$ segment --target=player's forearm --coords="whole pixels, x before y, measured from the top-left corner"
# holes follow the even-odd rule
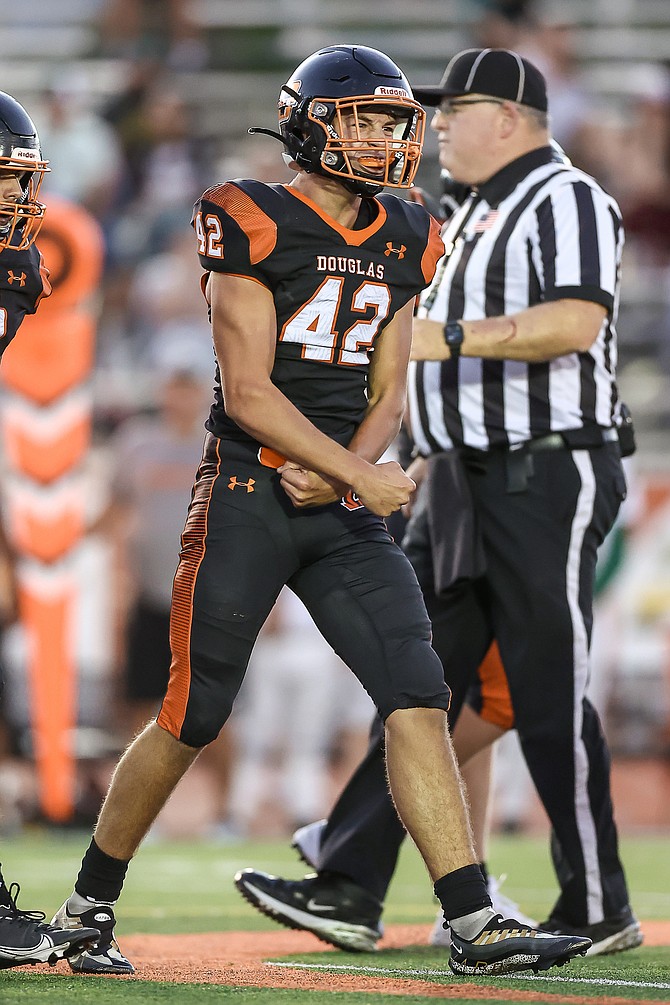
[[[376,463],[395,439],[400,429],[404,410],[404,395],[402,400],[388,398],[375,402],[370,405],[363,421],[356,431],[349,445],[349,450],[370,463]]]
[[[352,453],[316,428],[270,381],[254,384],[249,382],[233,394],[228,387],[224,391],[227,415],[244,430],[265,446],[310,470],[316,471],[349,487],[368,465],[364,458]]]

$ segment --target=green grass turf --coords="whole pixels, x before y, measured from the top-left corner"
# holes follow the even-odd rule
[[[163,933],[238,930],[273,930],[277,927],[240,899],[231,882],[235,870],[249,865],[287,876],[301,877],[305,870],[286,842],[225,844],[202,842],[147,843],[132,866],[117,912],[119,919],[118,934],[140,932]],[[298,1005],[353,1005],[357,1003],[408,1003],[427,999],[377,995],[224,988],[212,985],[179,985],[71,977],[62,963],[52,977],[27,968],[0,972],[0,1005],[90,1005],[106,1005],[124,1000],[129,1005],[169,1001],[181,1005],[245,1000],[255,1005],[294,1003]],[[578,961],[549,975],[561,980],[523,979],[477,982],[496,989],[547,991],[556,1003],[569,995],[670,1002],[670,988],[632,987],[621,981],[670,985],[670,949],[642,948],[631,953]],[[0,842],[5,880],[21,883],[20,906],[54,912],[70,891],[88,835],[34,831]],[[507,873],[504,891],[540,920],[547,913],[557,892],[545,838],[497,838],[493,844],[489,862],[493,874]],[[641,918],[670,919],[670,859],[666,836],[622,839],[622,852],[636,911]],[[448,984],[458,983],[447,969],[445,952],[418,946],[410,951],[382,951],[375,954],[313,953],[291,958],[291,962],[330,968],[340,966],[355,967],[358,972],[379,976],[378,969],[393,971],[388,976],[423,979]],[[427,875],[415,849],[407,842],[390,892],[384,917],[385,923],[433,921],[435,910]],[[589,983],[600,980],[615,981],[607,984]]]
[[[625,998],[633,1002],[638,999],[670,1002],[670,947],[644,948],[613,956],[574,960],[568,967],[554,969],[545,977],[526,974],[507,979],[467,978],[465,982],[489,988],[546,992],[552,995]],[[444,951],[418,946],[408,951],[384,950],[371,954],[338,954],[337,960],[330,954],[314,954],[284,958],[273,962],[303,965],[311,972],[336,972],[357,973],[380,977],[385,970],[392,977],[412,978],[450,985],[461,983],[448,969]],[[647,985],[643,987],[630,986],[638,983]],[[655,989],[654,984],[665,985]]]

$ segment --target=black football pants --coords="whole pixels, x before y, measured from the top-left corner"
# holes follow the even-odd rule
[[[396,709],[419,707],[448,708],[450,696],[439,661],[430,644],[430,623],[417,579],[408,560],[389,535],[382,520],[362,507],[354,510],[338,503],[304,510],[295,509],[281,487],[278,473],[259,464],[253,448],[209,436],[206,442],[186,522],[173,590],[170,630],[172,661],[168,686],[157,723],[187,745],[200,748],[214,739],[227,719],[244,676],[254,642],[282,587],[287,584],[300,597],[327,641],[356,674],[384,719]]]

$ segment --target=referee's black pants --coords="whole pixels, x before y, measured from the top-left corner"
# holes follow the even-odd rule
[[[486,574],[439,600],[426,588],[426,600],[434,631],[433,645],[440,656],[454,697],[453,719],[458,712],[463,695],[493,637],[497,639],[510,686],[516,726],[527,765],[552,825],[554,858],[562,892],[551,913],[574,925],[592,924],[623,909],[629,898],[619,857],[610,791],[609,755],[595,710],[586,697],[596,551],[611,527],[626,492],[618,445],[608,443],[590,449],[537,451],[528,459],[527,484],[510,486],[510,457],[504,450],[466,459],[466,470],[484,548]],[[319,868],[345,874],[383,900],[394,870],[404,833],[386,793],[381,726],[373,727],[369,752],[337,803],[324,833]],[[444,499],[444,519],[449,521],[449,499]]]

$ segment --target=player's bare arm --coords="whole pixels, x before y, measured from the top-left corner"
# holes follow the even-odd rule
[[[606,307],[594,302],[574,299],[562,299],[555,301],[536,305],[513,315],[461,322],[465,334],[460,353],[466,357],[518,360],[529,362],[544,362],[575,352],[585,352],[592,348],[607,314]],[[427,319],[415,319],[412,349],[412,360],[439,360],[449,358],[450,353],[444,339],[442,323]]]
[[[365,416],[349,444],[349,450],[371,463],[375,463],[393,441],[399,431],[405,407],[407,369],[410,351],[413,303],[408,303],[397,314],[378,339],[371,357],[368,387],[368,408]],[[332,502],[346,494],[348,487],[340,482],[333,482],[292,462],[288,462],[279,470],[282,475],[282,485],[296,507],[322,505]]]
[[[390,464],[375,466],[343,447],[318,430],[271,382],[276,342],[276,317],[271,293],[259,284],[245,278],[214,272],[210,277],[207,292],[212,311],[212,334],[219,364],[227,413],[240,427],[263,444],[310,470],[314,470],[351,488],[372,511],[385,517],[407,502],[415,484],[406,476],[399,465]]]

